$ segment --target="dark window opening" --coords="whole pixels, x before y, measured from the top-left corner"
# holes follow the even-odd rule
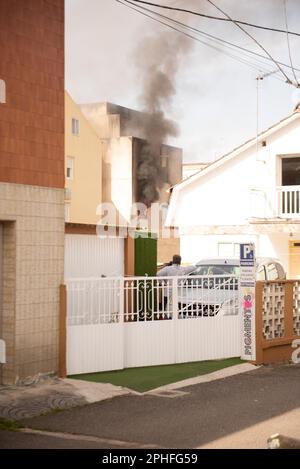
[[[295,157],[293,158],[283,158],[282,161],[282,186],[289,186],[300,185],[300,157]]]

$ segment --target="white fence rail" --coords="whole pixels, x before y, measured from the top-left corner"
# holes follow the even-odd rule
[[[278,215],[287,217],[298,218],[300,217],[300,186],[282,186],[277,189],[278,199]]]
[[[84,373],[151,365],[166,364],[240,356],[239,291],[238,287],[239,281],[235,276],[218,276],[160,277],[144,277],[85,279],[75,279],[66,281],[67,289],[67,374]]]
[[[249,195],[250,195],[249,206],[249,216],[256,218],[272,218],[277,217],[300,219],[300,186],[279,186],[272,188],[261,188],[251,189]]]

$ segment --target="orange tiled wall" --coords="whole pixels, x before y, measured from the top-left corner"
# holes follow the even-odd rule
[[[6,81],[6,104],[0,104],[0,181],[60,188],[64,188],[64,0],[0,0],[0,78]]]

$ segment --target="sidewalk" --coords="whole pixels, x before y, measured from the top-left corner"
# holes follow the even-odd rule
[[[0,388],[0,418],[4,418],[8,420],[19,420],[37,416],[51,412],[84,405],[128,394],[130,391],[124,388],[105,383],[96,383],[70,379],[48,378],[37,384],[26,386],[13,386]]]
[[[220,379],[229,376],[250,371],[257,368],[253,365],[245,363],[238,365],[232,366],[215,372],[173,383],[142,393],[107,383],[98,383],[75,379],[61,379],[57,378],[47,379],[37,384],[25,386],[0,387],[0,418],[16,421],[37,416],[51,412],[68,409],[74,407],[81,406],[129,394],[143,395],[159,393],[174,390],[188,386]]]

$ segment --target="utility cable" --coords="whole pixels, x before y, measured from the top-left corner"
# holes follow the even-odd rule
[[[201,36],[204,36],[210,39],[224,44],[240,50],[249,54],[251,54],[268,61],[272,60],[270,58],[258,53],[223,39],[210,34],[191,26],[179,21],[150,9],[142,6],[138,6],[139,9],[146,11],[166,20],[181,26],[187,29],[197,33]],[[288,68],[292,68],[291,66],[280,61],[276,60],[279,64],[283,66]],[[132,1],[128,0],[122,0],[127,3],[136,6]],[[294,68],[294,70],[300,71],[300,69]],[[132,8],[136,11],[140,11],[134,8]],[[266,66],[265,62],[261,62],[265,64]]]
[[[256,64],[250,63],[245,59],[229,53],[225,51],[221,48],[205,42],[194,36],[172,26],[171,25],[153,17],[146,13],[145,13],[138,9],[128,5],[128,0],[114,0],[117,2],[124,6],[125,6],[159,23],[166,26],[171,29],[176,31],[198,42],[219,52],[224,54],[253,69],[257,71],[263,72],[269,72],[270,70],[264,68]],[[273,77],[278,80],[283,81],[280,77]]]
[[[242,31],[256,43],[269,57],[274,63],[282,74],[286,79],[287,83],[292,84],[294,84],[293,83],[287,75],[282,68],[271,55],[250,33],[241,26],[226,13],[221,8],[214,4],[212,0],[207,0],[207,2],[211,4],[213,6],[219,11],[223,14],[231,21]]]
[[[287,1],[285,0],[283,0],[284,6],[285,21],[286,29],[286,33],[288,49],[289,56],[291,67],[293,74],[297,87],[299,86],[299,85],[295,72],[293,65],[291,53],[290,43],[289,38],[288,26],[287,7]]]
[[[136,3],[147,4],[145,5],[153,6],[159,8],[187,13],[198,16],[210,19],[222,21],[233,21],[236,23],[241,24],[255,28],[277,32],[282,33],[286,33],[286,31],[280,29],[263,26],[249,23],[238,20],[230,20],[226,18],[217,17],[200,13],[192,10],[183,9],[181,8],[168,6],[155,3],[143,0],[132,0]],[[290,35],[300,36],[300,33],[288,31]]]

